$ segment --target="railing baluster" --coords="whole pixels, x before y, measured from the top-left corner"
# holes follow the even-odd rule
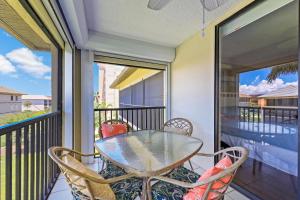
[[[16,186],[15,195],[15,199],[17,200],[21,199],[21,166],[21,141],[22,137],[21,132],[21,128],[18,128],[16,132],[16,159],[15,166],[16,164],[15,181]]]
[[[28,136],[29,126],[25,126],[24,131],[24,173],[24,179],[23,183],[24,189],[24,197],[23,195],[24,200],[28,200],[29,182],[29,174],[28,176],[29,168],[28,162],[29,154],[29,140]]]
[[[40,198],[43,199],[44,199],[45,194],[44,189],[44,181],[43,177],[45,177],[44,171],[45,163],[45,149],[46,151],[45,146],[45,120],[42,120],[41,123],[41,154],[40,152],[41,158],[41,193]]]
[[[146,129],[148,129],[148,108],[146,108]]]
[[[48,141],[49,143],[48,148],[52,147],[52,143],[53,127],[53,121],[51,116],[49,119],[49,129],[50,127],[48,135],[49,138]],[[49,168],[48,189],[49,191],[51,188],[52,179],[53,169],[53,163],[52,159],[49,159]]]
[[[150,129],[153,129],[152,126],[153,128],[152,123],[152,109],[150,109]]]
[[[40,196],[40,121],[37,122],[36,131],[36,149],[35,153],[36,159],[36,165],[35,163],[36,167],[35,166],[36,174],[36,198],[37,200]]]
[[[34,122],[31,126],[30,137],[30,179],[30,200],[36,199],[35,198],[35,180],[35,169],[34,171],[35,163],[35,124]]]
[[[139,129],[139,111],[140,110],[136,109],[136,123],[137,121],[136,125],[138,131]]]
[[[12,200],[12,132],[8,132],[10,133],[6,133],[6,164],[5,162],[6,171],[5,169],[6,175],[5,181],[6,193],[6,200]]]
[[[45,194],[48,194],[48,184],[49,186],[48,181],[49,180],[48,177],[49,177],[48,174],[48,170],[49,164],[48,166],[49,161],[48,163],[49,158],[47,152],[47,151],[49,147],[49,139],[48,141],[49,135],[49,118],[47,118],[45,122],[45,146],[46,150],[44,154],[45,154],[45,167],[44,172],[45,170],[45,174],[44,179],[45,177],[44,186],[44,190]]]

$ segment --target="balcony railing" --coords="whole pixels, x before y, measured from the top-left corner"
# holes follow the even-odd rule
[[[60,122],[61,116],[59,112],[55,112],[20,122],[0,127],[0,199],[4,199],[9,200],[13,199],[17,200],[22,199],[27,200],[42,199],[46,199],[50,192],[59,174],[59,169],[47,155],[47,149],[52,146],[61,145],[61,126]]]
[[[243,107],[239,107],[239,113],[240,121],[247,122],[260,122],[274,124],[295,124],[297,123],[298,115],[298,108],[280,107],[262,107],[264,108],[256,107],[247,107],[241,106]]]
[[[150,107],[127,105],[122,105],[122,108],[108,108],[94,109],[95,125],[95,140],[99,138],[98,130],[101,124],[105,121],[113,119],[118,119],[128,123],[133,129],[133,131],[150,129],[154,130],[158,130],[162,128],[164,122],[165,110],[165,106]]]

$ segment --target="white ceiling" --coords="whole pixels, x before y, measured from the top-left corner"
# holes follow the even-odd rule
[[[175,47],[182,43],[186,39],[201,29],[202,17],[202,6],[199,0],[174,0],[161,10],[155,11],[147,8],[148,0],[89,0],[84,2],[84,3],[88,29],[93,31],[102,32],[114,35],[148,42],[171,47]],[[215,11],[207,12],[207,21],[210,21],[214,18],[223,13],[238,0],[230,0],[225,5]]]
[[[222,62],[227,64],[233,66],[235,70],[242,71],[246,71],[252,68],[253,69],[260,68],[297,60],[298,48],[298,12],[297,1],[294,1],[253,22],[248,25],[241,28],[222,38],[221,42],[222,50]]]
[[[202,16],[202,6],[199,0],[173,0],[165,7],[161,10],[157,11],[151,10],[147,8],[148,0],[60,0],[59,2],[74,39],[79,48],[88,49],[131,56],[170,62],[175,58],[175,48],[192,35],[201,30]],[[214,19],[223,14],[234,4],[243,0],[227,0],[229,1],[217,9],[206,13],[207,24]]]

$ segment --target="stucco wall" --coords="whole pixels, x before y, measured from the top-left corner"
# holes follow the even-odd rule
[[[197,33],[185,41],[178,47],[176,49],[176,57],[174,61],[171,65],[171,117],[183,117],[191,120],[194,126],[193,136],[202,139],[204,143],[202,150],[202,152],[214,152],[214,65],[215,25],[222,21],[251,2],[253,0],[245,0],[233,7],[232,9],[223,16],[215,21],[206,28],[205,34],[202,38],[201,33]],[[212,160],[206,161],[200,164],[205,167],[211,166]],[[198,161],[204,161],[204,159]]]

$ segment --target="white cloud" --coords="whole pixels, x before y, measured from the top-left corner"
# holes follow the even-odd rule
[[[16,70],[12,63],[8,60],[2,55],[0,55],[0,73],[4,74],[8,74],[16,72]]]
[[[51,76],[44,76],[44,79],[47,80],[51,80]]]
[[[255,78],[251,83],[251,85],[253,85],[257,83],[260,79],[260,75],[256,76]]]
[[[269,82],[265,80],[260,81],[257,85],[240,85],[239,90],[241,94],[256,95],[264,94],[284,87],[288,85],[298,85],[298,82],[290,82],[286,83],[281,79],[277,79],[271,83],[267,83]]]
[[[42,78],[43,76],[51,71],[51,68],[43,63],[41,58],[35,55],[32,51],[27,48],[20,48],[12,51],[6,54],[6,56],[11,62],[16,63],[17,67],[24,71],[25,72],[37,78]]]

